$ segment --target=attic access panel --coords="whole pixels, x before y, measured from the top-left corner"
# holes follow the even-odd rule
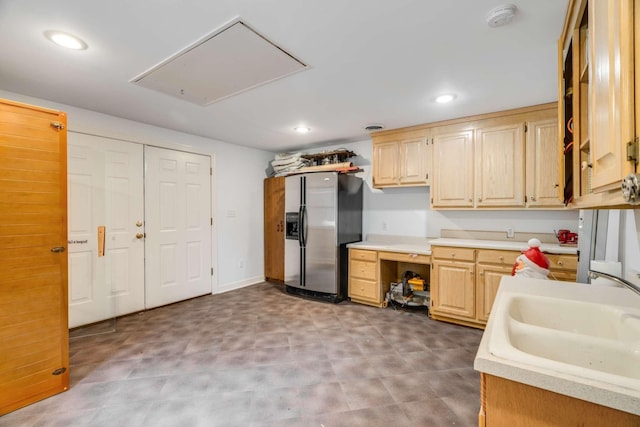
[[[307,68],[305,64],[255,31],[242,21],[237,19],[182,50],[131,80],[135,84],[204,106]]]

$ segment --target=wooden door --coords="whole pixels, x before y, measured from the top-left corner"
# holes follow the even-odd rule
[[[265,279],[281,282],[284,282],[284,223],[285,211],[284,207],[285,177],[273,177],[264,180],[264,259]]]
[[[378,143],[374,143],[373,148],[373,183],[374,187],[380,187],[398,184],[398,166],[399,160],[398,141],[391,141],[393,142]]]
[[[464,131],[450,134],[436,135],[433,141],[433,181],[431,189],[432,197],[432,206],[437,207],[473,207],[474,178],[473,173],[474,163],[473,154],[473,131]]]
[[[477,279],[476,292],[477,296],[476,307],[476,315],[478,320],[484,323],[488,321],[492,306],[499,288],[500,282],[503,276],[510,276],[512,267],[501,266],[497,265],[485,265],[479,264],[477,267]]]
[[[558,141],[558,119],[549,119],[530,122],[528,125],[526,145],[527,155],[526,173],[527,183],[527,206],[538,206],[561,207],[562,203],[558,193],[560,183],[558,175],[558,153],[557,149]]]
[[[475,149],[476,157],[475,173],[476,191],[476,206],[481,207],[524,207],[525,171],[525,155],[524,123],[516,123],[510,125],[476,129]]]
[[[399,149],[401,162],[399,179],[401,184],[422,184],[426,185],[427,179],[426,165],[427,161],[427,142],[425,137],[415,138],[400,141]]]
[[[145,267],[145,307],[151,308],[211,293],[212,289],[212,254],[211,177],[211,157],[155,147],[145,146]]]
[[[475,307],[474,276],[475,264],[471,262],[463,262],[448,260],[435,260],[433,267],[433,277],[431,278],[432,310],[435,314],[452,315],[473,319],[475,314],[474,305]]]
[[[589,2],[590,35],[591,47],[590,81],[592,86],[590,103],[592,135],[591,147],[592,187],[594,192],[612,189],[619,191],[621,179],[634,170],[634,164],[626,160],[626,143],[634,140],[634,119],[633,62],[634,58],[633,45],[633,0],[599,0]]]
[[[0,269],[2,273],[0,277],[0,415],[66,390],[69,385],[67,304],[67,192],[66,114],[0,99]]]

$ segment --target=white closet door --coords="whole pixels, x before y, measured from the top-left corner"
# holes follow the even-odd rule
[[[144,233],[143,226],[143,146],[138,144],[101,137],[68,132],[68,218],[69,246],[69,327],[75,327],[130,313],[144,309],[144,240],[136,237],[136,233]],[[106,226],[104,256],[98,257],[98,226]]]
[[[150,308],[210,293],[212,289],[211,268],[211,202],[210,157],[171,150],[145,146],[145,170],[146,258],[145,276],[146,307]]]

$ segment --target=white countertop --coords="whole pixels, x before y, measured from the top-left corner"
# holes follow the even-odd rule
[[[382,241],[370,240],[347,244],[348,248],[383,251],[431,255],[431,246],[446,246],[472,248],[521,251],[528,248],[527,242],[515,241],[480,240],[449,238],[438,238],[428,240],[424,238],[424,243],[420,244],[405,242]],[[558,244],[554,244],[542,243],[540,248],[543,252],[553,254],[577,254],[577,247],[567,246],[562,246]]]
[[[624,411],[640,415],[640,390],[607,383],[596,379],[586,373],[582,375],[571,374],[562,369],[555,369],[549,366],[542,366],[495,356],[490,350],[489,343],[493,334],[505,327],[499,307],[504,307],[505,302],[515,294],[523,295],[550,296],[560,298],[638,308],[640,307],[640,298],[627,289],[614,287],[596,286],[546,280],[520,278],[507,276],[502,279],[489,321],[483,335],[474,363],[475,370],[554,392]]]
[[[461,239],[453,238],[439,238],[428,241],[431,246],[447,246],[473,248],[485,249],[506,250],[520,251],[528,249],[528,242],[514,241],[482,240]],[[541,243],[540,250],[546,253],[555,254],[577,254],[577,247],[573,246],[562,246],[558,244]]]

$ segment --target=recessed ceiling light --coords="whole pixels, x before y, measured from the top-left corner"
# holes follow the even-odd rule
[[[299,126],[294,128],[294,130],[298,133],[305,134],[310,132],[312,130],[308,127],[304,126]]]
[[[456,95],[452,94],[443,94],[439,96],[438,95],[435,99],[435,102],[440,103],[446,103],[450,102],[456,98]]]
[[[87,49],[87,45],[84,41],[77,37],[67,33],[51,30],[47,30],[44,34],[47,38],[56,44],[63,47],[76,50],[82,50]]]

